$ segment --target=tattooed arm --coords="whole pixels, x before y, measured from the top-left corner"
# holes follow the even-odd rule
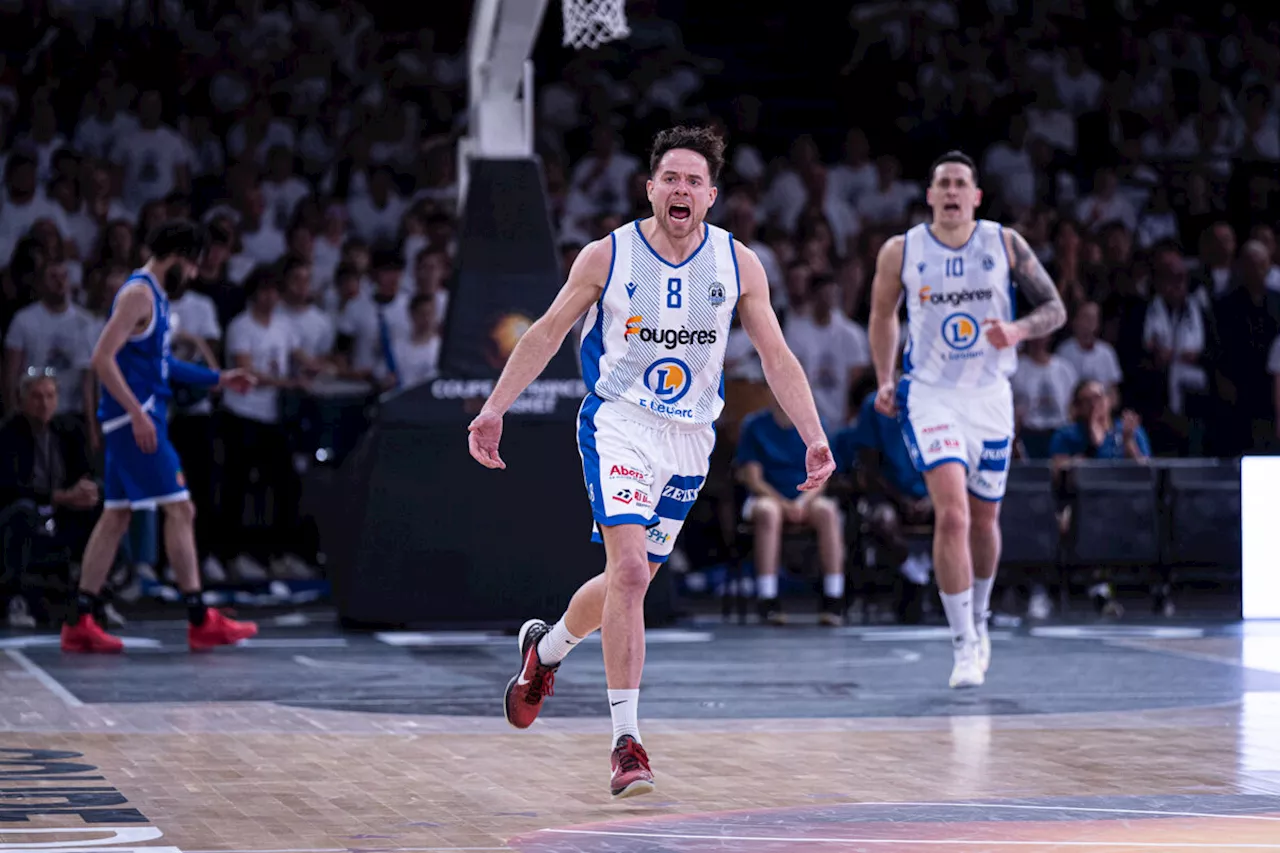
[[[998,348],[1016,346],[1021,340],[1045,337],[1063,326],[1066,321],[1066,310],[1056,286],[1022,235],[1011,229],[1004,229],[1004,241],[1010,260],[1010,274],[1013,281],[1025,294],[1035,307],[1029,314],[1013,322],[987,321],[987,337]]]

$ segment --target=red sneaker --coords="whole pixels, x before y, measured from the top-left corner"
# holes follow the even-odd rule
[[[231,645],[254,636],[258,633],[258,625],[253,622],[238,622],[227,617],[220,611],[209,607],[204,624],[197,626],[190,623],[188,634],[189,646],[192,651],[205,651],[221,645]]]
[[[537,647],[540,639],[551,630],[543,620],[534,619],[526,622],[519,632],[518,641],[523,663],[521,671],[509,681],[504,698],[504,715],[509,724],[520,729],[528,728],[538,716],[545,697],[554,694],[554,674],[560,664],[549,666],[542,664],[538,656]]]
[[[61,632],[61,648],[63,652],[74,653],[121,653],[124,645],[121,639],[105,632],[90,615],[84,613],[74,625],[64,623]]]
[[[623,735],[618,740],[611,757],[612,776],[611,783],[611,793],[614,798],[624,798],[649,793],[655,789],[652,772],[649,766],[649,760],[643,747],[631,735]]]

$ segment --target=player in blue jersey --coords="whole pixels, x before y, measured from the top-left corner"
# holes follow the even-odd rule
[[[166,412],[171,380],[193,385],[247,390],[255,384],[252,375],[242,370],[215,371],[172,358],[170,350],[171,314],[163,283],[171,276],[186,280],[195,275],[205,242],[203,228],[190,222],[176,221],[160,225],[147,239],[152,258],[131,276],[116,294],[108,320],[93,352],[92,365],[104,388],[98,414],[105,443],[104,508],[83,553],[79,593],[60,640],[64,652],[121,652],[124,643],[102,630],[100,592],[134,509],[163,509],[165,551],[185,601],[189,619],[188,644],[193,651],[231,644],[257,634],[257,625],[233,621],[203,604],[193,531],[194,507],[187,491],[179,459],[168,437]]]
[[[1000,551],[999,506],[1005,491],[1013,440],[1013,399],[1008,378],[1016,367],[1016,346],[1022,340],[1047,336],[1065,323],[1066,313],[1057,289],[1021,234],[974,216],[982,198],[975,163],[961,152],[952,151],[933,163],[927,196],[933,219],[888,240],[879,253],[873,285],[869,338],[879,386],[874,407],[884,415],[898,415],[915,467],[923,472],[935,514],[934,570],[953,637],[954,665],[949,685],[954,688],[982,685],[990,659],[989,604]],[[897,377],[899,309],[905,297],[909,334],[902,355],[902,377]],[[1035,308],[1015,321],[1015,285]]]
[[[757,349],[773,393],[807,445],[804,490],[819,489],[836,467],[802,368],[786,344],[770,304],[767,277],[755,253],[703,219],[716,198],[715,182],[723,162],[724,142],[710,130],[677,128],[658,133],[651,156],[648,195],[654,216],[627,224],[582,250],[552,306],[521,338],[488,401],[468,429],[471,455],[488,468],[505,468],[498,451],[504,413],[559,349],[570,328],[586,313],[582,346],[583,376],[589,390],[579,414],[578,441],[597,539],[606,547],[606,571],[579,588],[562,619],[551,627],[538,618],[525,623],[520,632],[521,671],[509,683],[504,701],[507,720],[519,729],[531,725],[552,688],[556,667],[573,646],[600,627],[613,726],[611,792],[616,798],[653,791],[653,778],[638,730],[636,709],[645,651],[643,601],[651,579],[671,553],[677,535],[704,482],[714,441],[713,423],[722,409],[724,351],[735,310]]]

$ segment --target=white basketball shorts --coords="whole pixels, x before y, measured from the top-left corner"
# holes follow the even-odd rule
[[[638,524],[647,528],[648,560],[656,564],[665,562],[706,478],[715,438],[712,426],[676,423],[646,411],[631,403],[604,401],[590,393],[580,408],[578,423],[578,444],[593,517],[593,541],[601,542],[600,528],[625,524]]]
[[[966,468],[968,492],[980,499],[996,503],[1004,497],[1011,457],[1014,431],[1014,413],[1011,387],[1007,381],[974,388],[945,388],[923,385],[906,377],[899,382],[897,393],[898,416],[909,452],[917,471],[926,472],[946,462],[958,462]]]

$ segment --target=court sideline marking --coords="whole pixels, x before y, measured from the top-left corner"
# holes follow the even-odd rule
[[[888,839],[843,837],[743,836],[651,833],[563,829],[548,829],[542,831],[563,834],[674,840],[695,840],[799,843],[908,845],[1002,847],[1036,847],[1044,849],[1055,847],[1078,847],[1096,849],[1123,848],[1147,848],[1169,850],[1194,849],[1223,850],[1250,849],[1280,850],[1280,844],[1183,843],[1126,841],[1108,842],[1104,841],[986,840],[979,839],[953,840]]]
[[[56,696],[69,707],[77,708],[84,707],[84,703],[46,671],[27,657],[22,651],[15,649],[6,649],[4,653],[20,667]]]

